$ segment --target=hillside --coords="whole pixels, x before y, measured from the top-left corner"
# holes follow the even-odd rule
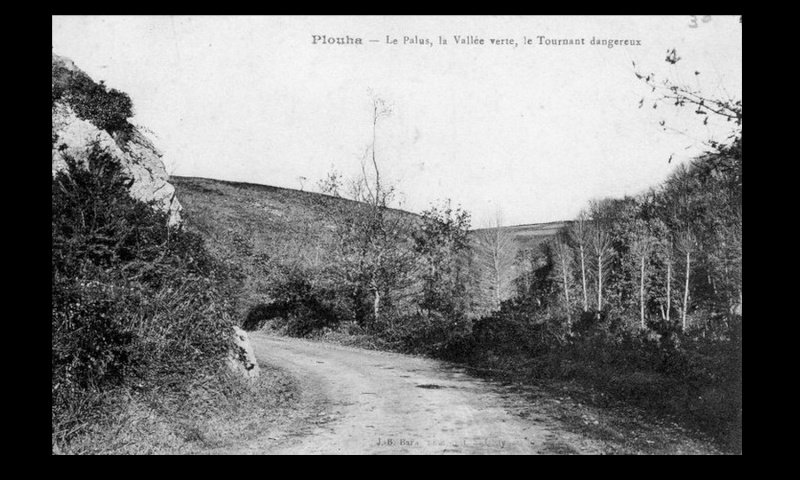
[[[503,231],[510,235],[514,246],[519,250],[536,250],[545,241],[556,234],[558,230],[565,226],[569,222],[547,222],[549,223],[529,224],[500,227]],[[490,229],[474,229],[472,232],[476,234]]]
[[[246,315],[248,310],[269,300],[265,293],[277,266],[296,265],[304,266],[324,263],[327,244],[333,240],[331,233],[335,228],[335,221],[345,202],[358,209],[358,203],[322,194],[264,185],[191,177],[172,176],[171,180],[182,203],[188,228],[201,234],[207,241],[207,246],[217,257],[225,259],[238,267],[243,274],[243,294],[238,305],[239,315]],[[511,232],[516,249],[535,249],[545,240],[555,233],[562,223],[546,223],[504,227]],[[392,210],[397,215],[407,215],[419,220],[418,215],[400,210]]]
[[[313,193],[262,185],[189,177],[172,176],[172,180],[185,207],[190,227],[204,235],[209,241],[209,248],[222,255],[240,254],[250,250],[274,255],[276,247],[295,249],[298,254],[309,253],[334,225],[331,219],[335,211],[331,206],[333,202],[346,201]]]
[[[336,220],[342,209],[359,208],[360,204],[349,200],[321,194],[263,185],[190,177],[173,176],[172,180],[183,205],[188,228],[204,236],[210,251],[239,270],[242,284],[241,296],[237,299],[237,312],[242,319],[255,307],[273,301],[266,292],[288,269],[318,266],[325,264],[325,255],[334,239]],[[408,212],[393,210],[394,215],[410,216],[415,220],[420,217]]]

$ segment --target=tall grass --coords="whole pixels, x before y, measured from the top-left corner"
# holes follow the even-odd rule
[[[232,347],[232,271],[207,254],[201,238],[178,227],[169,227],[166,214],[128,196],[129,182],[114,159],[95,146],[84,163],[67,158],[68,169],[52,179],[52,441],[63,452],[96,453],[127,442],[126,451],[137,451],[131,445],[148,441],[146,436],[131,435],[131,418],[150,429],[160,428],[172,431],[177,441],[190,441],[194,436],[184,428],[187,423],[235,404],[243,387],[225,371],[224,362]]]

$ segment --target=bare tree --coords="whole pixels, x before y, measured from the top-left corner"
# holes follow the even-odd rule
[[[479,272],[481,283],[485,286],[484,291],[490,292],[491,298],[490,302],[493,309],[499,309],[501,302],[511,297],[513,287],[515,257],[516,253],[512,237],[503,226],[503,216],[501,211],[497,210],[491,222],[491,227],[479,231],[476,236],[476,250],[479,261]]]
[[[382,190],[381,178],[376,155],[377,137],[377,126],[379,119],[390,116],[393,111],[392,106],[384,100],[370,91],[372,103],[372,143],[367,149],[370,155],[372,167],[374,171],[374,181],[368,180],[366,161],[362,160],[362,167],[363,181],[360,185],[364,187],[364,194],[367,194],[361,200],[371,205],[376,208],[385,208],[387,205],[387,200],[393,197],[393,192],[386,192]]]
[[[700,83],[703,76],[700,71],[695,71],[691,77],[693,81],[693,85],[688,82],[678,83],[671,78],[682,78],[676,66],[681,59],[674,48],[667,52],[666,60],[669,70],[666,74],[658,75],[652,72],[644,72],[637,66],[635,61],[632,62],[635,76],[649,87],[655,96],[652,108],[656,109],[659,104],[672,107],[686,108],[702,121],[703,126],[707,126],[712,118],[727,126],[729,131],[726,141],[740,139],[742,132],[742,100],[732,97],[723,87],[721,92],[715,95],[710,95],[702,91]],[[684,135],[689,136],[684,130],[672,128],[665,119],[659,122],[663,130],[670,130]],[[724,142],[711,140],[701,142],[717,150],[725,147]],[[646,98],[642,97],[639,103],[639,108],[644,107]]]
[[[631,248],[632,253],[638,260],[640,271],[639,285],[640,307],[640,328],[645,329],[645,291],[646,269],[647,261],[651,252],[653,244],[652,238],[648,235],[646,231],[637,232],[637,236],[634,241]]]
[[[576,220],[570,225],[570,234],[577,246],[578,253],[577,260],[579,263],[583,300],[583,312],[587,312],[589,303],[588,298],[587,269],[587,261],[588,249],[590,241],[589,226],[589,216],[587,211],[583,210],[579,214]]]
[[[674,241],[670,237],[666,242],[664,249],[664,261],[666,265],[666,296],[665,300],[666,306],[665,312],[662,305],[662,318],[668,323],[670,322],[671,300],[671,291],[672,271],[673,263]]]
[[[593,226],[593,233],[591,237],[593,254],[595,259],[597,270],[597,306],[598,314],[602,310],[603,294],[603,287],[605,279],[604,274],[610,266],[614,252],[612,248],[610,235],[598,226]]]
[[[697,240],[690,230],[687,229],[680,234],[678,238],[677,245],[678,250],[682,253],[685,259],[685,280],[682,309],[682,328],[685,332],[687,328],[687,314],[689,307],[689,297],[691,270],[691,260],[692,254],[697,250]]]
[[[572,322],[571,313],[571,301],[569,293],[569,280],[572,276],[571,267],[573,260],[572,252],[565,237],[565,233],[558,234],[553,242],[556,258],[556,263],[562,282],[567,318],[568,327],[571,331]]]

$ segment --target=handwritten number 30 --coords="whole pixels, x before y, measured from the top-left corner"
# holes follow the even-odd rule
[[[696,28],[699,26],[697,22],[697,16],[695,15],[691,15],[692,19],[690,24],[688,25],[692,28]],[[711,15],[704,15],[701,19],[703,23],[708,23],[711,19]]]

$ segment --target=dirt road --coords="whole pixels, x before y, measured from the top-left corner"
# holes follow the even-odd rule
[[[541,414],[532,413],[528,401],[525,418],[509,413],[524,399],[499,385],[471,377],[462,370],[434,360],[382,352],[376,352],[252,333],[251,337],[259,363],[281,366],[299,381],[304,414],[275,431],[263,435],[234,453],[257,454],[494,454],[597,453],[596,446],[590,441],[561,430],[557,422]]]

